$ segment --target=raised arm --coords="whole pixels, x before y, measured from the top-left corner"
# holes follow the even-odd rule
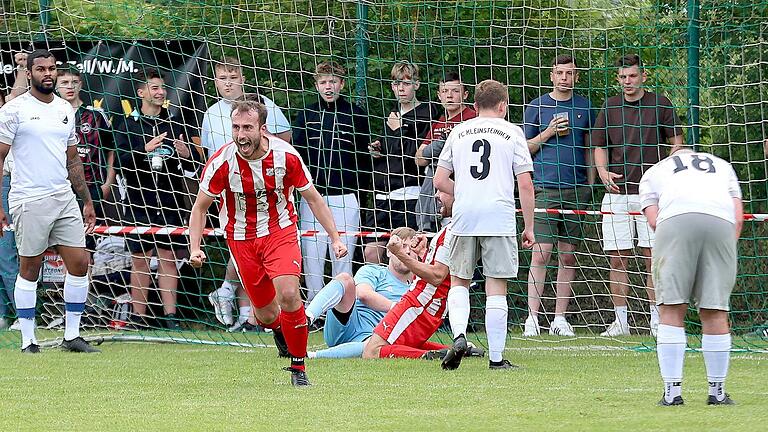
[[[413,273],[431,285],[436,287],[442,283],[449,274],[449,267],[443,263],[437,262],[434,264],[425,263],[415,258],[403,247],[403,243],[400,237],[392,235],[387,245],[387,249],[392,253]]]

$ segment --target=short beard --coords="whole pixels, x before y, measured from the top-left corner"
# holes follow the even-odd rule
[[[41,83],[33,82],[32,85],[37,91],[43,94],[47,95],[53,93],[55,90],[55,86],[51,86],[50,88],[46,87]]]

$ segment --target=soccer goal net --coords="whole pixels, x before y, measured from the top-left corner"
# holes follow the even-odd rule
[[[525,115],[532,101],[553,91],[554,58],[569,55],[579,68],[573,91],[590,105],[595,116],[607,99],[621,94],[615,59],[635,53],[643,60],[644,90],[668,97],[684,140],[733,163],[741,185],[747,215],[739,245],[739,272],[730,307],[735,346],[742,349],[766,349],[768,237],[764,217],[767,212],[768,11],[764,3],[611,1],[608,0],[514,1],[86,0],[2,1],[0,18],[0,82],[6,101],[28,87],[22,54],[35,48],[49,48],[61,64],[59,94],[79,91],[79,99],[91,114],[78,123],[86,174],[96,201],[100,228],[87,242],[92,255],[91,288],[83,322],[89,336],[115,340],[159,340],[232,345],[271,344],[271,336],[247,325],[248,302],[234,284],[226,284],[229,254],[211,208],[203,249],[209,258],[201,270],[188,266],[188,239],[184,232],[204,162],[232,136],[226,121],[229,105],[222,98],[256,95],[268,106],[268,132],[292,140],[351,242],[352,271],[380,256],[386,262],[384,249],[376,249],[371,242],[385,241],[390,225],[440,226],[430,186],[424,186],[435,166],[428,158],[417,160],[421,145],[436,142],[449,127],[432,127],[444,120],[451,100],[441,92],[455,71],[467,95],[460,91],[448,112],[455,114],[455,104],[472,105],[475,84],[491,77],[509,86],[508,121],[538,133],[548,126]],[[531,272],[531,251],[520,251],[519,277],[508,282],[510,336],[516,342],[654,347],[646,288],[649,270],[643,254],[636,248],[629,258],[625,282],[630,336],[599,336],[616,318],[611,296],[611,263],[603,249],[601,222],[607,211],[601,204],[605,189],[598,178],[588,186],[589,160],[573,154],[590,152],[574,137],[577,147],[567,160],[544,163],[536,183],[575,175],[586,193],[548,188],[536,220],[568,216],[558,241],[576,246],[563,282],[558,284],[558,247],[542,271]],[[61,337],[64,267],[56,251],[45,252],[37,307],[38,338],[54,343]],[[310,299],[337,270],[323,242],[326,240],[297,198],[304,258],[303,297]],[[3,321],[10,325],[16,316],[11,297],[14,283],[12,230],[2,240]],[[566,317],[575,330],[576,337],[548,337],[556,306],[556,290],[571,291]],[[333,61],[345,69],[339,100],[314,73],[321,62]],[[484,298],[482,278],[471,286],[471,327],[482,341]],[[529,291],[540,288],[540,336],[521,338],[525,319],[529,316]],[[582,111],[570,110],[569,127],[561,133],[584,136],[594,124],[581,119]],[[17,332],[0,332],[0,347],[18,347]],[[687,316],[687,332],[697,336],[702,331],[695,314]],[[156,150],[146,152],[145,143],[164,132],[169,134]],[[176,149],[174,139],[190,144],[191,154]],[[663,129],[660,118],[644,127]],[[368,143],[379,141],[382,147],[369,152]],[[150,85],[158,77],[165,90]],[[95,123],[103,115],[111,125]]]

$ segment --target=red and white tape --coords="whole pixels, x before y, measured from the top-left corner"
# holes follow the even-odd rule
[[[94,228],[94,233],[99,234],[124,235],[128,234],[139,235],[167,235],[171,236],[180,235],[189,235],[188,229],[184,227],[160,227],[138,226],[105,226],[101,225]],[[534,209],[535,213],[590,216],[615,215],[627,215],[636,216],[643,214],[640,212],[625,212],[621,213],[601,211],[585,210],[551,209]],[[389,236],[388,232],[366,231],[340,231],[339,234],[343,236],[351,236],[363,238],[385,238]],[[763,222],[768,220],[768,214],[744,214],[744,220],[748,221]],[[316,237],[328,235],[325,232],[313,230],[302,230],[299,234],[303,237]],[[215,229],[205,228],[202,235],[207,236],[220,237],[224,235],[224,231],[218,228]],[[3,228],[6,231],[13,230],[12,224]],[[522,212],[518,208],[517,212]]]

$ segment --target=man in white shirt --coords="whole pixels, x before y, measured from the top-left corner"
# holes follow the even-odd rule
[[[54,94],[57,76],[56,61],[53,55],[45,50],[36,50],[27,57],[27,75],[30,81],[30,90],[0,108],[0,171],[10,151],[13,157],[14,166],[9,197],[9,205],[15,231],[20,267],[15,286],[14,296],[22,337],[22,353],[39,353],[40,349],[35,337],[34,326],[37,285],[43,254],[47,248],[55,245],[68,270],[64,284],[65,320],[66,324],[62,349],[75,352],[99,352],[79,336],[79,326],[89,286],[88,272],[89,256],[85,248],[85,234],[93,230],[95,223],[95,213],[92,200],[84,176],[83,167],[76,148],[75,115],[71,105]],[[0,226],[6,226],[8,221],[4,211],[0,208]],[[79,209],[73,188],[83,203],[83,212]]]
[[[224,145],[232,141],[232,125],[231,114],[233,101],[244,98],[244,87],[245,79],[239,61],[233,57],[224,57],[222,62],[214,64],[214,84],[221,99],[207,110],[203,118],[201,138],[201,146],[206,149],[209,158]],[[255,329],[255,325],[249,322],[251,311],[251,305],[242,287],[234,267],[230,259],[228,263],[224,281],[218,289],[209,294],[209,300],[214,307],[216,318],[223,324],[230,326],[228,331],[247,331]],[[269,133],[290,143],[291,139],[291,126],[283,112],[266,96],[259,97],[267,110],[266,126]],[[238,321],[234,322],[233,311],[235,298],[237,298],[239,308]]]
[[[447,299],[449,319],[454,336],[454,344],[442,364],[443,369],[456,369],[469,348],[465,336],[469,318],[470,308],[468,288],[474,272],[478,256],[482,257],[483,272],[486,277],[486,328],[491,369],[510,369],[516,367],[502,357],[507,336],[507,279],[516,277],[518,272],[518,245],[516,236],[515,177],[519,188],[525,226],[522,232],[522,247],[531,248],[535,241],[533,230],[534,194],[531,174],[533,167],[523,130],[505,120],[509,99],[507,86],[493,80],[485,80],[476,86],[475,107],[479,116],[456,126],[449,135],[439,159],[434,181],[436,189],[455,196],[451,232],[450,259],[451,287]]]
[[[642,208],[650,226],[655,230],[655,244],[652,262],[652,271],[660,315],[657,337],[657,351],[661,375],[664,382],[664,396],[658,404],[663,406],[682,405],[681,385],[684,359],[687,341],[684,328],[684,320],[691,298],[699,310],[702,326],[702,349],[709,385],[708,405],[729,405],[734,403],[725,392],[724,383],[728,369],[731,339],[728,317],[729,298],[736,280],[737,268],[737,242],[742,228],[743,212],[740,187],[735,172],[729,163],[713,155],[684,148],[675,152],[646,171],[640,180],[639,189]]]

